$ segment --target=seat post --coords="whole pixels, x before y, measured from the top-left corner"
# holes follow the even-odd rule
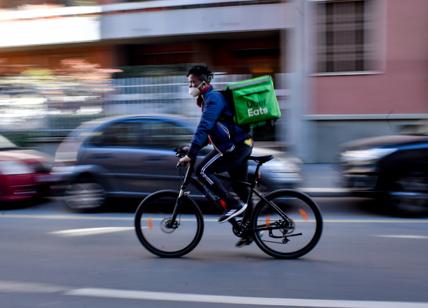
[[[256,169],[254,174],[254,178],[251,184],[251,189],[254,189],[256,185],[257,181],[258,183],[258,178],[259,170],[262,164],[262,163],[258,162],[260,163],[257,163]]]

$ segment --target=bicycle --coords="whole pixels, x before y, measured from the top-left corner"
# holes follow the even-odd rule
[[[258,247],[267,254],[275,258],[292,259],[301,257],[311,251],[317,244],[321,236],[323,225],[322,215],[316,203],[307,195],[296,190],[288,189],[281,189],[266,193],[262,193],[255,188],[259,182],[261,165],[275,158],[271,155],[257,157],[251,155],[248,159],[256,162],[256,168],[251,181],[236,181],[222,174],[216,175],[225,180],[233,181],[249,187],[250,191],[247,202],[251,201],[254,194],[258,201],[255,206],[248,206],[241,218],[233,218],[229,220],[232,226],[233,233],[238,237],[252,236]],[[187,166],[184,178],[179,191],[169,190],[161,190],[148,195],[139,205],[136,211],[134,223],[137,236],[141,244],[150,252],[161,257],[180,257],[189,253],[197,246],[202,237],[204,229],[204,221],[202,212],[196,201],[192,198],[187,190],[188,186],[192,185],[210,201],[218,205],[223,202],[214,194],[193,174],[194,168],[194,162],[190,162]],[[176,150],[176,156],[181,158],[185,155],[184,151]]]

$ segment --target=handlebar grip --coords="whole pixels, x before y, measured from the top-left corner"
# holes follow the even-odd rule
[[[176,154],[177,155],[175,156],[180,158],[185,156],[185,154],[186,156],[189,150],[189,147],[187,146],[181,146],[183,147],[179,147],[175,149]]]

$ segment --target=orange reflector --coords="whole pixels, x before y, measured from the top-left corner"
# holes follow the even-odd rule
[[[270,225],[270,216],[268,215],[265,217],[265,221],[266,225]]]
[[[302,209],[299,209],[299,213],[300,215],[304,220],[308,220],[309,218],[309,217],[306,211]]]
[[[148,218],[147,221],[147,226],[149,230],[153,229],[153,222],[152,218]]]

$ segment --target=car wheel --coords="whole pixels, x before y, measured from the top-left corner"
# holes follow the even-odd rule
[[[385,206],[392,209],[396,214],[404,216],[424,216],[428,215],[428,177],[426,173],[418,171],[413,171],[404,173],[396,177],[391,181],[391,185],[386,194],[386,202]]]
[[[66,189],[65,193],[64,202],[68,208],[74,211],[89,212],[98,210],[102,208],[106,201],[106,196],[104,187],[97,181],[91,177],[82,177],[70,183]]]

